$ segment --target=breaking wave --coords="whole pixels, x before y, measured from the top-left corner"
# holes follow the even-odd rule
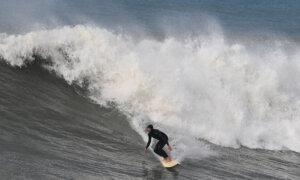
[[[12,66],[24,66],[36,60],[36,55],[51,63],[44,63],[44,67],[62,77],[69,83],[86,87],[89,91],[89,97],[94,101],[104,106],[114,106],[124,113],[128,115],[133,128],[141,134],[145,125],[151,122],[171,135],[171,143],[176,146],[175,155],[185,156],[199,154],[203,145],[199,139],[203,139],[215,144],[223,146],[235,147],[246,146],[252,148],[260,148],[273,150],[288,149],[300,152],[300,86],[299,82],[300,72],[300,53],[298,44],[282,40],[261,43],[229,42],[220,30],[215,30],[204,36],[181,38],[170,36],[162,40],[147,38],[137,39],[130,35],[119,33],[115,33],[103,28],[92,26],[77,25],[77,26],[30,32],[23,35],[14,35],[0,34],[0,57]]]

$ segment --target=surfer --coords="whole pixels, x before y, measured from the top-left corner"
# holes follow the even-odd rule
[[[155,145],[154,152],[160,156],[164,158],[165,161],[170,162],[171,160],[171,159],[168,155],[163,149],[163,147],[167,144],[169,151],[172,151],[172,147],[169,145],[168,140],[168,136],[164,133],[157,129],[155,129],[154,130],[153,125],[148,125],[145,130],[145,131],[148,135],[148,142],[145,149],[145,153],[147,153],[147,150],[151,142],[151,139],[152,137],[158,140],[157,144]]]

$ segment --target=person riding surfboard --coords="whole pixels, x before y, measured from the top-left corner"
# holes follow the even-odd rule
[[[154,152],[160,156],[163,157],[164,161],[168,162],[172,161],[172,160],[168,154],[163,150],[163,148],[166,144],[168,146],[168,150],[171,151],[172,151],[172,147],[169,144],[168,140],[168,136],[164,133],[157,129],[154,129],[152,124],[151,126],[151,124],[146,127],[145,131],[148,135],[148,142],[145,149],[145,153],[147,153],[147,150],[150,145],[152,137],[153,138],[158,140],[158,141],[156,145],[155,144]]]

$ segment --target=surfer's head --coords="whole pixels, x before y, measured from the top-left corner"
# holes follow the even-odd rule
[[[145,130],[146,133],[150,133],[152,131],[153,127],[154,126],[150,124],[150,125],[147,126]]]

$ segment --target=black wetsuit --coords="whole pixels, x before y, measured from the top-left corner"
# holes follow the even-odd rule
[[[167,153],[163,150],[163,148],[166,144],[169,145],[168,140],[168,136],[164,133],[157,129],[152,129],[148,134],[148,142],[146,148],[146,150],[149,146],[151,142],[151,139],[152,137],[158,140],[159,140],[156,145],[154,149],[154,152],[160,156],[165,157],[163,158],[167,158],[168,157]]]

